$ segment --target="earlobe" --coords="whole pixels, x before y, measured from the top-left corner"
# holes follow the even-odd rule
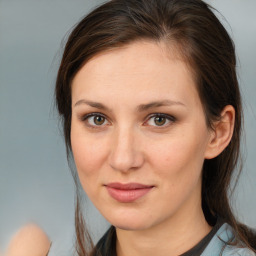
[[[233,134],[235,119],[235,110],[233,106],[229,105],[227,105],[222,111],[220,120],[219,120],[214,123],[214,129],[211,134],[210,137],[207,149],[205,153],[205,159],[211,159],[217,157],[229,144],[231,140]]]

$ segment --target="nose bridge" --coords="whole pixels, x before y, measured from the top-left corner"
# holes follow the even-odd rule
[[[138,133],[135,128],[124,124],[122,126],[116,127],[113,132],[112,142],[109,162],[112,168],[120,171],[125,172],[133,168],[138,167],[142,164],[143,160],[142,153],[141,155],[138,138]]]

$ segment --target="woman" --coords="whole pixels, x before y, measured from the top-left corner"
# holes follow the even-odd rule
[[[76,215],[77,255],[171,255],[255,255],[255,236],[249,228],[237,222],[229,205],[228,193],[232,176],[240,176],[234,173],[239,160],[239,153],[242,113],[240,94],[236,74],[236,59],[233,43],[226,31],[206,3],[196,0],[113,0],[102,5],[88,15],[75,27],[68,40],[63,55],[56,82],[56,101],[58,110],[62,118],[69,162],[74,160],[77,171],[73,170],[78,195]],[[82,216],[79,200],[80,194],[78,177],[83,189],[101,213],[112,225],[95,247],[93,247]]]

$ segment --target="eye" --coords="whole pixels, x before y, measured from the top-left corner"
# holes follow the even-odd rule
[[[158,113],[157,114],[151,115],[147,122],[149,125],[154,126],[158,126],[160,127],[167,126],[176,121],[176,119],[172,116],[166,114]]]
[[[97,128],[97,126],[102,126],[106,124],[107,123],[107,119],[102,114],[96,113],[92,113],[88,114],[82,117],[82,121],[86,122],[87,123],[89,124],[87,125],[93,128]]]

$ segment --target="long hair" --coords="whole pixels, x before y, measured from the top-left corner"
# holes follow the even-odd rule
[[[206,220],[213,226],[218,216],[233,227],[235,235],[234,245],[241,241],[251,249],[256,247],[254,234],[247,227],[239,223],[234,216],[229,201],[232,177],[236,182],[241,170],[239,166],[241,129],[243,121],[241,99],[236,72],[236,56],[233,42],[225,29],[213,12],[213,8],[201,0],[112,0],[103,4],[90,13],[77,24],[70,35],[66,44],[56,80],[56,104],[63,122],[64,134],[68,156],[72,158],[70,137],[71,117],[71,87],[72,79],[85,63],[98,53],[125,45],[138,40],[146,40],[154,42],[162,42],[175,48],[183,59],[192,70],[204,111],[208,127],[212,128],[212,123],[220,118],[221,112],[226,105],[232,105],[236,111],[234,131],[231,141],[224,151],[218,156],[213,159],[205,160],[203,167],[202,194],[202,207]],[[77,252],[79,256],[90,255],[90,250],[86,242],[89,237],[85,227],[81,212],[78,197],[76,211]],[[111,240],[105,245],[111,247]]]

